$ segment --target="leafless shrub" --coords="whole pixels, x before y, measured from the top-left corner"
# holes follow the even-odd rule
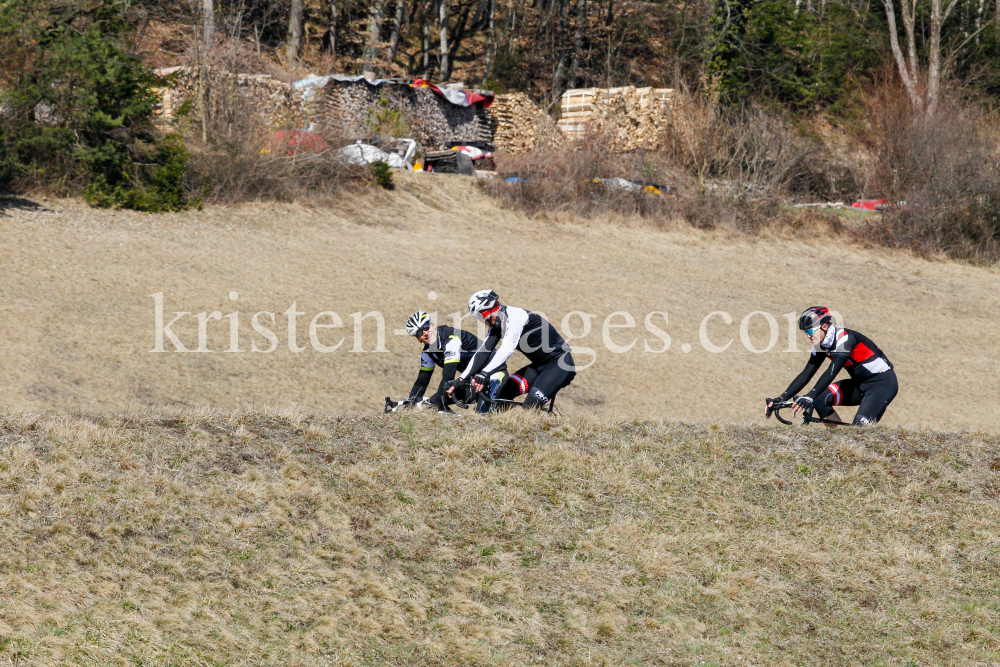
[[[1000,260],[1000,171],[997,164],[997,143],[989,128],[996,123],[980,106],[955,97],[943,100],[933,117],[913,108],[903,91],[894,86],[882,85],[872,89],[868,102],[869,129],[866,139],[875,158],[868,179],[870,192],[895,204],[881,217],[859,231],[859,239],[891,247],[906,248],[926,255],[943,253],[952,258],[980,263],[992,263]]]
[[[766,199],[789,194],[823,196],[830,190],[830,178],[823,173],[824,163],[817,142],[801,135],[785,115],[769,111],[758,105],[735,109],[721,108],[711,96],[695,95],[683,98],[676,111],[670,134],[670,156],[694,177],[703,188],[714,183],[738,199]]]
[[[484,188],[507,204],[533,215],[542,212],[570,211],[582,216],[610,213],[661,218],[667,217],[673,202],[668,196],[676,177],[670,172],[668,163],[658,154],[639,152],[624,154],[612,154],[600,148],[608,144],[599,136],[592,136],[569,148],[540,151],[523,155],[498,154],[496,158],[497,169],[501,177],[484,183]]]
[[[189,120],[187,135],[194,145],[188,179],[189,190],[206,194],[209,201],[223,203],[268,199],[287,201],[299,198],[321,199],[331,197],[347,185],[369,180],[369,173],[361,168],[344,164],[338,157],[337,149],[347,142],[337,137],[327,135],[308,147],[275,140],[273,124],[260,107],[237,87],[223,85],[213,91],[212,104],[206,109],[203,122],[196,110]],[[301,132],[300,128],[288,127],[288,132]]]

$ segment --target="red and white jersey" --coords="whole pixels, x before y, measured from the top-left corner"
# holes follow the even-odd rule
[[[814,347],[812,353],[817,355],[821,353],[834,360],[845,357],[843,366],[848,372],[852,378],[863,380],[877,374],[892,370],[893,366],[886,356],[872,340],[857,331],[831,326],[820,345],[819,351]]]

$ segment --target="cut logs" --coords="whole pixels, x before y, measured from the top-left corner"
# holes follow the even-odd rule
[[[591,134],[600,134],[609,144],[608,149],[617,152],[639,149],[656,150],[665,147],[675,112],[675,95],[673,89],[639,88],[630,86],[610,89],[591,88],[566,90],[561,99],[562,114],[557,126],[568,140],[581,140]]]
[[[554,146],[561,144],[564,140],[554,121],[526,95],[522,93],[511,93],[498,96],[489,110],[493,120],[493,140],[498,150],[519,154]]]

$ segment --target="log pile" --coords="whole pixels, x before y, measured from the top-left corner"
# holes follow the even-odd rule
[[[239,106],[245,106],[262,115],[268,125],[274,128],[298,126],[306,124],[308,114],[299,94],[291,85],[267,75],[238,74],[211,68],[204,68],[201,73],[203,80],[199,82],[199,69],[186,67],[176,67],[156,71],[159,76],[169,76],[171,85],[160,90],[162,103],[158,111],[158,117],[161,122],[169,122],[175,119],[179,111],[187,104],[193,113],[198,113],[199,86],[203,84],[208,114],[230,114]]]
[[[320,128],[330,134],[351,139],[361,139],[374,136],[380,128],[384,131],[396,127],[390,134],[402,134],[417,141],[424,150],[437,150],[447,148],[456,143],[480,142],[492,143],[492,133],[488,120],[477,106],[464,107],[451,104],[427,88],[413,87],[404,82],[374,86],[362,81],[346,82],[331,80],[323,90],[319,109],[316,114]]]
[[[658,150],[666,147],[674,117],[676,97],[673,89],[637,88],[629,86],[619,88],[605,89],[593,88],[568,90],[563,94],[561,102],[562,114],[557,126],[568,139],[579,140],[590,134],[600,134],[608,144],[609,150],[616,152],[629,151],[637,149]]]
[[[497,149],[512,153],[519,154],[557,145],[563,142],[563,138],[552,119],[526,95],[522,93],[511,93],[497,96],[489,110],[493,120],[493,138]]]

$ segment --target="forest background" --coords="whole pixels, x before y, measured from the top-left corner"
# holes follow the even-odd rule
[[[200,120],[200,133],[182,124],[166,135],[151,123],[158,101],[156,67],[207,64],[237,72],[266,73],[290,82],[308,73],[360,73],[458,82],[499,92],[522,91],[557,119],[561,92],[576,87],[654,86],[675,88],[686,99],[685,126],[659,154],[602,156],[597,139],[550,154],[501,160],[501,167],[534,173],[533,185],[515,190],[493,187],[492,193],[528,210],[550,210],[553,203],[583,200],[582,211],[615,209],[658,219],[680,217],[701,228],[724,224],[749,232],[782,215],[774,207],[792,200],[880,198],[900,206],[863,234],[865,239],[992,264],[1000,255],[1000,219],[994,206],[998,174],[995,110],[1000,94],[1000,2],[984,0],[694,0],[690,2],[615,0],[105,0],[83,4],[48,0],[0,3],[0,187],[17,193],[39,188],[59,194],[83,194],[91,204],[153,211],[178,209],[222,198],[281,199],[332,191],[367,178],[333,163],[283,168],[257,165],[264,128],[242,126],[235,140],[231,117],[225,133],[207,132],[206,110],[185,109]],[[622,174],[678,184],[682,202],[663,207],[578,186],[583,181]],[[219,175],[235,172],[252,175],[236,186]]]

